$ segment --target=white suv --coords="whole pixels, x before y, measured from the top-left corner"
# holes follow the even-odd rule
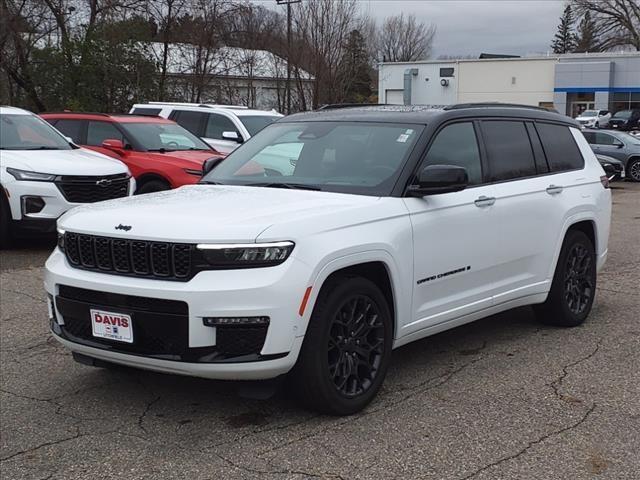
[[[88,150],[81,149],[39,117],[27,111],[12,107],[0,107],[0,246],[6,247],[14,237],[32,236],[55,232],[55,224],[58,217],[75,205],[131,195],[135,188],[135,183],[127,168],[122,162]]]
[[[576,121],[582,126],[586,128],[603,128],[607,127],[611,118],[611,113],[607,110],[584,110],[577,118],[576,116]]]
[[[150,115],[159,116],[173,120],[195,135],[201,138],[213,148],[219,152],[228,153],[232,151],[245,141],[269,124],[279,119],[282,115],[274,111],[253,110],[242,106],[232,106],[208,104],[176,103],[151,102],[147,104],[135,104],[129,113],[140,115]]]
[[[269,126],[207,173],[200,184],[151,195],[78,208],[59,220],[59,246],[47,261],[45,282],[52,313],[50,326],[56,339],[73,351],[76,360],[95,365],[117,363],[150,370],[219,379],[270,379],[287,373],[301,399],[312,408],[336,414],[350,414],[364,407],[380,389],[394,347],[515,307],[534,304],[542,323],[573,327],[585,321],[595,297],[596,273],[606,260],[612,199],[606,176],[575,121],[543,110],[494,105],[468,105],[436,109],[405,107],[346,108],[292,115]],[[273,168],[278,151],[282,168]]]

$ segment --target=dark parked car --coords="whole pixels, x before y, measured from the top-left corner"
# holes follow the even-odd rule
[[[620,180],[625,178],[626,174],[624,164],[623,162],[615,158],[605,155],[596,154],[596,156],[599,162],[603,168],[606,174],[609,178],[609,180]]]
[[[616,131],[605,131],[585,130],[583,134],[596,154],[606,155],[618,159],[624,163],[626,171],[626,177],[633,181],[640,182],[640,138],[624,132]]]
[[[640,109],[635,109],[633,110],[625,110],[619,111],[614,114],[609,121],[609,128],[620,130],[627,131],[640,128]]]

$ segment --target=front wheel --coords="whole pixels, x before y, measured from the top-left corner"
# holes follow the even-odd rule
[[[631,160],[628,164],[627,169],[627,178],[632,181],[636,182],[640,182],[640,158],[636,158]]]
[[[535,306],[536,315],[540,322],[550,325],[566,327],[573,327],[581,325],[590,313],[595,296],[597,275],[596,268],[596,258],[594,246],[586,234],[577,230],[567,232],[559,257],[548,298],[543,304]]]
[[[325,413],[337,415],[350,415],[363,409],[376,395],[384,379],[390,359],[393,333],[391,313],[384,295],[374,283],[362,277],[352,276],[340,276],[330,280],[323,287],[311,317],[297,364],[292,373],[293,387],[296,394],[307,407]]]
[[[162,191],[168,190],[171,188],[169,184],[163,181],[159,180],[150,180],[145,182],[137,189],[136,194],[144,194]]]

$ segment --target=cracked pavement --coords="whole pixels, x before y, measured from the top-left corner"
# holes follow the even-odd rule
[[[341,418],[322,416],[301,409],[282,388],[269,400],[250,400],[237,395],[240,382],[218,382],[125,369],[97,369],[74,363],[69,354],[48,335],[41,269],[52,243],[28,243],[0,254],[0,477],[8,479],[203,479],[312,478],[345,479],[425,478],[458,480],[535,479],[640,479],[640,253],[640,184],[613,183],[614,211],[608,264],[599,276],[596,305],[586,324],[574,329],[557,329],[536,324],[530,307],[513,310],[414,343],[394,351],[391,368],[379,397],[361,414]]]

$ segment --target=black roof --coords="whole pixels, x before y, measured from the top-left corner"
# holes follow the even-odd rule
[[[426,124],[435,121],[442,121],[457,118],[490,117],[501,117],[520,118],[534,120],[544,120],[564,123],[571,126],[579,126],[576,121],[568,117],[552,112],[540,107],[521,105],[494,103],[480,103],[476,104],[462,104],[447,106],[409,105],[379,105],[347,106],[339,105],[326,107],[320,110],[293,114],[283,118],[278,122],[309,121],[340,121]]]

